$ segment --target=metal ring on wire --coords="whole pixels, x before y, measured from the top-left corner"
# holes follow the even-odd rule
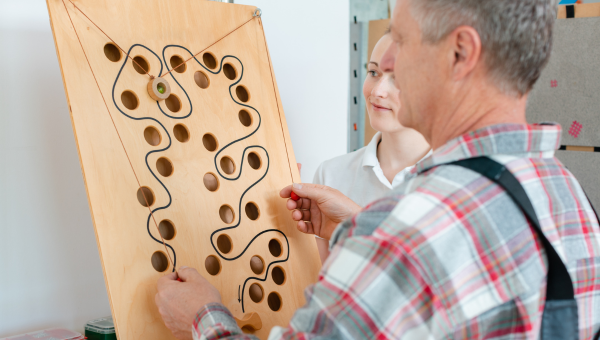
[[[261,17],[262,15],[262,10],[260,8],[256,8],[253,14],[253,17]]]

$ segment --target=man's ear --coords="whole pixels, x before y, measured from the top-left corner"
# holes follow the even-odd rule
[[[462,79],[469,75],[477,66],[481,59],[482,46],[480,37],[477,31],[473,28],[469,26],[460,26],[453,31],[448,37],[448,41],[452,52],[453,52],[452,64],[452,68],[451,72],[453,80],[457,81]]]

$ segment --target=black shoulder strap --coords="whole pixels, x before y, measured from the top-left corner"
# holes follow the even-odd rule
[[[546,300],[569,300],[574,299],[574,287],[566,267],[557,253],[542,231],[535,211],[525,191],[517,179],[501,164],[487,157],[478,157],[445,164],[448,165],[457,165],[471,170],[478,173],[494,182],[503,188],[524,213],[529,220],[534,230],[537,234],[546,252],[548,260],[548,267]]]

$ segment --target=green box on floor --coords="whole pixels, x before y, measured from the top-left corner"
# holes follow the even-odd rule
[[[108,316],[103,318],[95,319],[88,322],[85,327],[85,335],[88,340],[115,340],[117,339],[113,321],[112,316]]]

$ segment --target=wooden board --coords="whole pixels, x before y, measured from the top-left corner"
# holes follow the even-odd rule
[[[260,19],[253,19],[254,7],[195,0],[47,0],[48,7],[73,125],[115,325],[120,340],[174,339],[161,320],[154,302],[157,279],[172,270],[149,210],[142,205],[144,196],[138,196],[139,184],[150,189],[154,216],[168,238],[169,252],[177,268],[183,265],[196,268],[220,290],[225,304],[239,320],[255,312],[261,318],[262,328],[254,333],[264,339],[274,325],[286,326],[295,310],[304,304],[303,290],[316,279],[320,266],[314,238],[298,232],[278,192],[285,186],[300,180]],[[146,62],[152,75],[157,76],[208,47],[206,52],[186,63],[184,73],[173,72],[165,77],[177,99],[155,102],[146,91],[150,76],[136,72],[132,61],[123,53],[112,54],[107,35],[132,56]],[[210,191],[203,181],[206,174],[213,174],[219,181],[216,191]],[[221,271],[212,276],[205,265],[207,259],[217,260]],[[262,300],[254,303],[249,292],[254,283],[262,290]],[[234,173],[226,174],[221,160],[228,156],[234,164]],[[255,255],[264,266],[256,274],[249,264]],[[273,311],[267,296],[280,297],[281,307]],[[196,84],[201,71],[210,81],[206,89]],[[249,92],[248,102],[238,92],[242,85]],[[213,55],[216,65],[211,68],[209,55]],[[249,114],[240,119],[241,109]],[[226,249],[228,239],[232,248]]]
[[[390,19],[382,19],[380,20],[369,21],[368,53],[368,57],[367,64],[369,60],[370,61],[373,50],[375,46],[379,40],[384,35],[390,24]],[[374,136],[377,132],[370,124],[370,120],[368,112],[365,107],[364,113],[365,115],[364,144],[365,146],[369,144]]]

